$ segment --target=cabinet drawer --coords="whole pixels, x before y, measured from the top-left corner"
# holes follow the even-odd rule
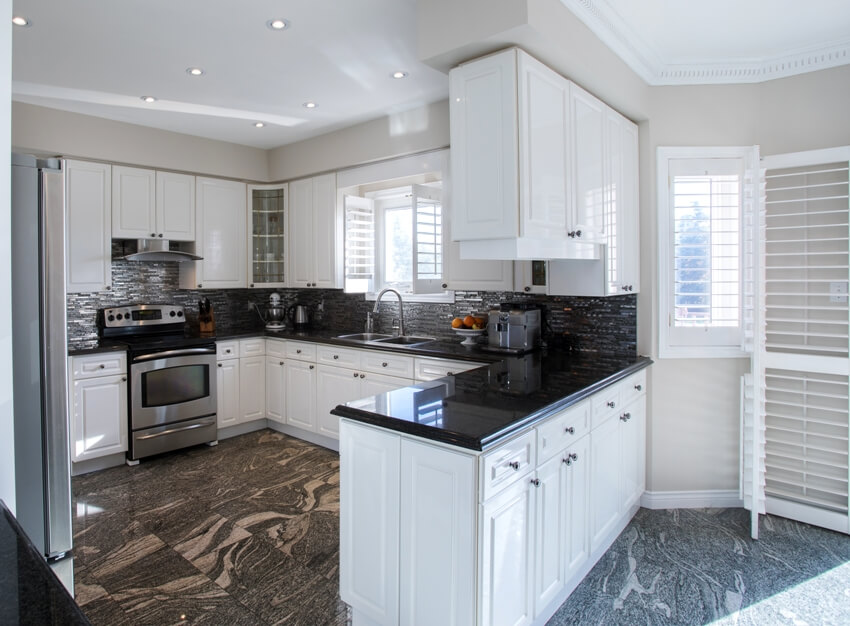
[[[577,405],[569,407],[547,419],[544,423],[536,428],[537,436],[537,445],[538,463],[543,463],[559,452],[570,446],[573,442],[577,441],[590,430],[590,402],[586,401]]]
[[[265,355],[265,340],[262,338],[252,338],[250,339],[243,339],[239,341],[239,357],[260,356]]]
[[[320,345],[317,350],[317,362],[323,364],[354,369],[359,369],[361,360],[360,352],[356,350],[348,348],[342,348],[334,346]]]
[[[216,355],[218,360],[230,359],[239,357],[239,340],[230,340],[226,341],[216,342]]]
[[[630,376],[621,383],[621,387],[620,400],[624,406],[640,396],[645,395],[646,391],[646,368]]]
[[[513,483],[531,471],[535,465],[535,431],[531,430],[523,435],[503,445],[481,457],[482,493],[482,499],[486,500],[495,495],[503,488]]]
[[[591,427],[595,428],[605,421],[612,415],[617,412],[621,405],[620,394],[621,385],[619,383],[606,388],[591,397],[591,415],[592,423]]]
[[[116,352],[112,353],[101,353],[88,356],[79,356],[71,357],[72,361],[72,375],[74,379],[79,379],[126,373],[126,354],[123,352]]]
[[[276,339],[266,339],[266,355],[282,358],[286,356],[286,343],[284,340]]]
[[[400,355],[371,351],[363,351],[361,354],[361,367],[364,371],[411,379],[413,378],[414,368],[414,360],[412,356]]]
[[[428,381],[458,373],[479,367],[485,364],[466,361],[456,361],[444,359],[436,359],[415,357],[415,380],[420,381]]]
[[[301,360],[315,362],[316,359],[317,345],[313,343],[289,341],[286,344],[286,357]]]

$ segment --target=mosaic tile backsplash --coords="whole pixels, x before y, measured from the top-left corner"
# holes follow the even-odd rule
[[[119,258],[120,250],[114,248],[112,270],[113,286],[110,292],[68,294],[68,335],[70,349],[84,349],[97,343],[96,312],[99,308],[139,302],[152,302],[184,305],[189,324],[197,325],[197,302],[207,296],[213,305],[217,327],[223,328],[263,326],[252,304],[265,304],[273,291],[280,293],[286,306],[303,303],[310,309],[314,326],[358,333],[363,329],[367,312],[372,310],[375,302],[366,300],[362,294],[345,294],[341,290],[271,289],[188,290],[178,288],[178,265],[173,262],[153,263],[125,261]],[[504,301],[534,302],[543,310],[543,338],[548,345],[579,351],[628,356],[636,354],[637,326],[637,294],[599,298],[538,295],[508,292],[457,291],[455,304],[408,303],[404,309],[406,333],[461,341],[450,328],[451,318],[473,312],[484,312]],[[393,296],[388,294],[381,304],[376,326],[378,332],[389,332],[398,313],[398,305]]]

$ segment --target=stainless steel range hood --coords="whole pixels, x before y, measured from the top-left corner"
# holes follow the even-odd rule
[[[124,260],[134,261],[155,262],[187,262],[199,260],[203,260],[203,257],[197,255],[186,251],[169,249],[169,240],[159,239],[137,239],[137,252],[123,256]]]

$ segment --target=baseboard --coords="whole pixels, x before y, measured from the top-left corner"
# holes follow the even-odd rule
[[[87,473],[124,465],[126,458],[126,453],[122,452],[102,457],[71,463],[71,476],[79,476]]]
[[[218,428],[217,433],[218,440],[222,440],[260,430],[267,428],[267,420],[263,418],[249,422],[223,428]]]
[[[282,424],[272,420],[267,420],[268,428],[294,437],[338,452],[339,450],[339,441],[326,436],[301,429],[290,425]]]
[[[743,506],[743,502],[740,498],[737,490],[702,490],[700,491],[659,491],[655,492],[645,491],[641,498],[641,506],[648,509],[706,508],[739,508]]]

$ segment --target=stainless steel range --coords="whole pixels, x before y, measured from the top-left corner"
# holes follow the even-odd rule
[[[102,338],[112,338],[127,345],[130,372],[129,405],[129,439],[128,464],[137,464],[140,458],[202,443],[217,444],[216,352],[214,339],[188,333],[183,307],[157,304],[136,304],[98,310],[98,323]]]

